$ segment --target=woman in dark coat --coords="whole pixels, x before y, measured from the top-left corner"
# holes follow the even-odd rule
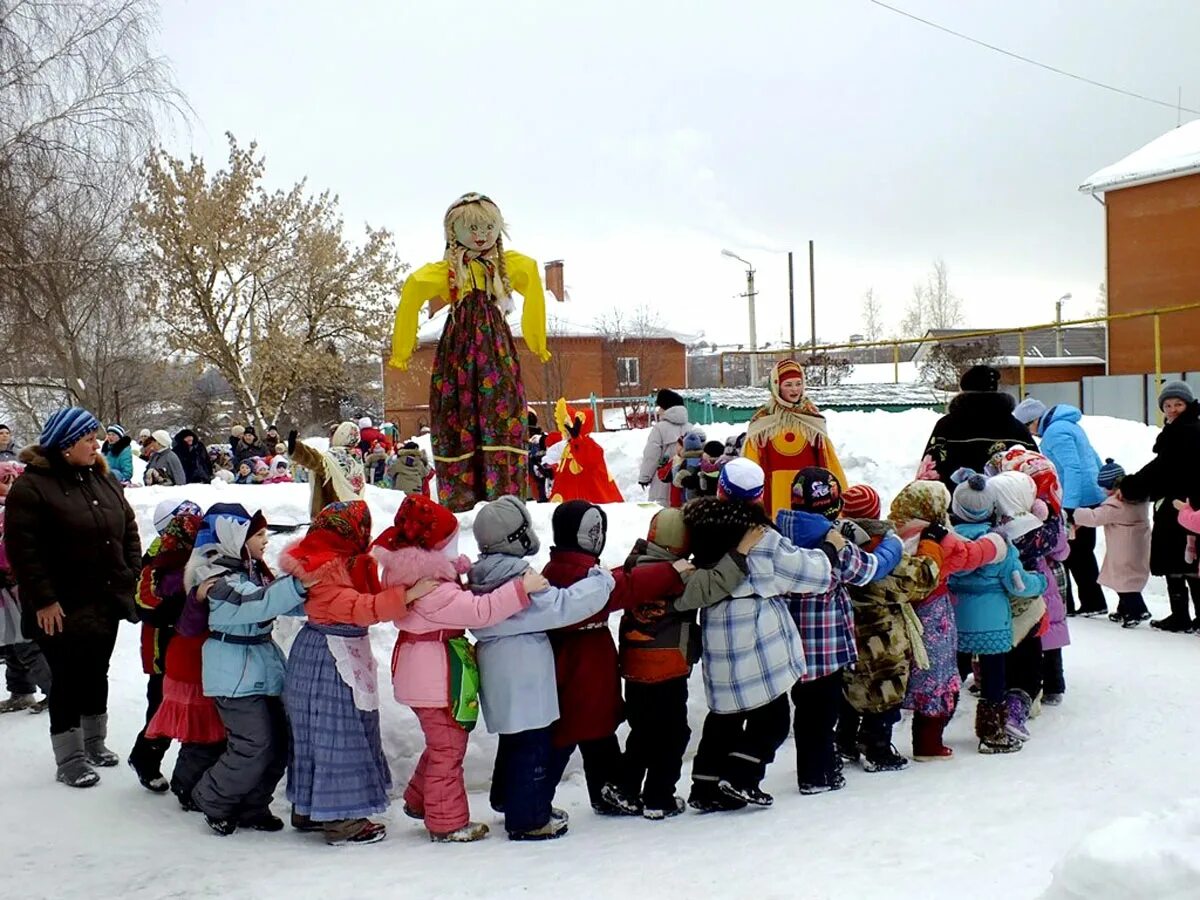
[[[981,472],[997,453],[1016,445],[1036,450],[1036,445],[1026,426],[1018,422],[1012,415],[1017,403],[1009,394],[999,392],[1000,372],[995,367],[979,365],[971,368],[962,376],[960,383],[961,392],[950,401],[947,412],[935,425],[927,442],[919,476],[939,480],[953,493],[956,486],[951,477],[954,472],[963,467]]]
[[[92,766],[116,766],[119,757],[106,747],[108,668],[121,619],[135,621],[133,598],[139,570],[141,551],[134,514],[98,450],[99,421],[86,410],[71,407],[54,413],[47,421],[38,443],[21,451],[26,472],[14,483],[7,501],[5,540],[12,570],[21,588],[24,632],[37,642],[51,668],[54,685],[49,704],[51,740],[58,766],[57,780],[74,787],[89,787],[100,780]]]
[[[1200,621],[1200,584],[1196,559],[1188,560],[1188,532],[1179,523],[1173,500],[1200,500],[1195,466],[1200,458],[1200,407],[1189,385],[1179,380],[1163,385],[1158,401],[1165,418],[1165,425],[1154,446],[1155,458],[1135,473],[1125,476],[1120,485],[1120,496],[1132,502],[1159,501],[1154,515],[1150,561],[1152,574],[1166,577],[1171,612],[1166,618],[1152,621],[1151,626],[1164,631],[1193,632]],[[1198,619],[1193,622],[1188,605],[1189,588]]]
[[[181,462],[187,484],[209,484],[213,479],[212,465],[205,446],[192,429],[183,429],[175,435],[172,448]]]

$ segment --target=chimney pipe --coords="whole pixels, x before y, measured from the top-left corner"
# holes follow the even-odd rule
[[[546,288],[560,303],[565,301],[565,296],[563,269],[563,260],[552,260],[545,263],[545,282]]]

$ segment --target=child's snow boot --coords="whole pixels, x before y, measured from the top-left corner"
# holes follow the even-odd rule
[[[371,844],[381,841],[386,837],[386,826],[371,821],[365,818],[358,818],[326,822],[321,824],[326,844],[330,846],[341,846]]]
[[[839,718],[835,734],[835,743],[838,754],[845,760],[849,762],[858,762],[861,752],[859,739],[860,717],[856,715],[849,715],[844,709]]]
[[[238,827],[265,832],[276,832],[284,830],[284,822],[267,809],[263,809],[242,814],[238,818]]]
[[[430,832],[430,838],[432,842],[455,843],[465,843],[481,840],[489,834],[489,827],[485,824],[473,822],[469,822],[465,825],[448,833],[440,833]]]
[[[233,834],[237,829],[237,821],[234,817],[224,818],[217,818],[206,814],[205,819],[206,823],[214,833],[220,836],[228,836]]]
[[[840,790],[845,786],[845,779],[843,773],[843,762],[840,755],[835,754],[832,761],[828,762],[823,772],[813,781],[799,781],[799,792],[804,795],[811,795]]]
[[[1029,739],[1031,735],[1027,727],[1032,701],[1028,694],[1018,688],[1007,691],[1005,703],[1007,720],[1006,721],[1006,731],[1013,737],[1023,742]]]
[[[50,735],[57,765],[56,779],[69,786],[80,788],[90,787],[100,782],[100,777],[89,764],[84,753],[82,730],[75,728],[58,734]]]
[[[747,805],[746,801],[732,796],[721,791],[718,786],[718,782],[714,780],[694,780],[687,804],[700,813],[723,812],[743,809]]]
[[[158,769],[137,758],[132,752],[126,762],[137,776],[140,784],[148,790],[154,793],[166,793],[170,787],[169,782]]]
[[[861,765],[864,771],[870,773],[877,772],[898,771],[907,767],[909,760],[898,752],[893,744],[889,742],[870,745],[863,744]]]
[[[1002,754],[1018,752],[1023,746],[1019,740],[1007,732],[1007,709],[1005,703],[986,700],[981,698],[976,709],[975,729],[979,742],[979,753],[984,754]]]
[[[731,799],[740,801],[746,804],[764,807],[773,805],[773,796],[763,791],[756,785],[745,786],[741,785],[735,785],[730,781],[723,779],[718,784],[719,791]]]
[[[0,714],[25,710],[31,710],[38,704],[34,694],[20,694],[14,693],[7,699],[0,702]]]
[[[84,750],[88,763],[93,766],[106,767],[113,767],[118,765],[120,760],[118,755],[105,746],[105,739],[107,735],[107,714],[88,716],[82,716],[80,720],[83,738]]]
[[[683,814],[686,810],[687,805],[683,798],[675,796],[670,803],[662,806],[654,805],[644,805],[642,814],[644,818],[651,820],[660,820],[677,816]]]
[[[953,756],[953,751],[943,743],[942,734],[950,718],[945,716],[929,716],[913,714],[913,757],[915,761],[924,762],[950,760]]]
[[[301,814],[293,807],[291,811],[290,820],[293,829],[303,832],[315,832],[324,830],[324,823],[314,821],[311,817]]]
[[[600,814],[614,815],[641,816],[643,811],[642,803],[640,798],[627,792],[619,784],[609,782],[602,788],[601,795],[604,806],[603,810],[597,808],[597,804],[593,804],[593,809]]]
[[[540,841],[556,839],[566,833],[568,829],[568,824],[565,814],[561,818],[556,816],[552,813],[546,824],[538,828],[520,832],[508,832],[508,839],[515,841]]]

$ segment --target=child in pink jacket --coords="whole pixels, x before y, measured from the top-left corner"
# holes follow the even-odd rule
[[[487,825],[471,822],[463,770],[468,732],[451,711],[449,640],[463,637],[465,628],[488,627],[504,620],[530,605],[529,595],[549,586],[545,579],[532,570],[489,594],[477,595],[461,587],[458,577],[469,569],[469,560],[455,554],[458,521],[450,511],[419,494],[408,494],[397,512],[394,525],[377,538],[375,554],[382,564],[384,586],[409,586],[424,578],[441,584],[410,606],[406,615],[395,622],[400,634],[391,659],[395,700],[412,708],[425,734],[426,746],[405,792],[405,813],[423,819],[432,840],[439,842],[468,842],[483,838],[488,832]]]
[[[1151,528],[1148,502],[1132,502],[1119,497],[1117,492],[1125,471],[1109,457],[1096,479],[1109,496],[1099,507],[1076,509],[1074,519],[1077,527],[1104,527],[1106,551],[1098,582],[1117,592],[1119,600],[1117,612],[1109,616],[1110,620],[1121,623],[1124,628],[1133,628],[1151,617],[1141,593],[1150,577]],[[1193,512],[1180,501],[1176,501],[1181,525],[1190,530],[1200,530],[1200,513]],[[1189,511],[1194,519],[1189,525],[1187,515]]]

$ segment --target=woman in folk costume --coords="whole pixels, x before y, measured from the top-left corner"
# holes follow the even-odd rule
[[[311,490],[310,514],[314,521],[322,510],[331,503],[362,499],[366,484],[365,471],[357,448],[360,438],[360,430],[354,422],[344,421],[334,430],[328,451],[321,452],[297,440],[297,431],[291,431],[288,436],[288,455],[294,464],[310,471]]]
[[[827,430],[826,422],[814,403],[805,396],[805,379],[803,367],[792,359],[776,363],[771,375],[770,386],[772,397],[766,406],[758,411],[750,422],[743,451],[745,457],[759,464],[766,474],[765,508],[771,519],[780,510],[790,509],[792,483],[797,473],[804,468],[816,466],[830,470],[844,485],[846,478]]]
[[[547,361],[544,293],[536,261],[503,247],[505,224],[496,203],[482,194],[468,193],[454,202],[444,217],[445,259],[423,266],[405,280],[394,328],[391,366],[406,370],[417,344],[419,310],[435,298],[449,303],[448,317],[434,356],[430,400],[433,451],[440,501],[454,512],[470,509],[478,502],[522,493],[526,451],[524,447],[526,401],[518,353],[505,315],[514,309],[511,294],[514,289],[523,296],[522,333],[530,352],[542,362]]]
[[[566,440],[561,457],[555,469],[551,498],[551,502],[564,502],[572,500],[583,500],[594,504],[623,502],[623,498],[608,471],[603,450],[591,435],[594,425],[592,411],[570,412],[564,399],[560,399],[556,407],[556,416],[561,433]]]
[[[409,601],[421,593],[420,588],[381,587],[376,559],[369,555],[371,518],[365,501],[332,502],[315,517],[305,537],[284,552],[280,559],[280,569],[299,578],[314,579],[303,608],[308,618],[291,647],[285,680],[284,701],[292,736],[286,793],[293,806],[292,825],[303,831],[322,831],[327,844],[372,843],[385,838],[387,828],[366,818],[387,810],[392,779],[381,745],[376,664],[368,635],[368,625],[404,616]]]

